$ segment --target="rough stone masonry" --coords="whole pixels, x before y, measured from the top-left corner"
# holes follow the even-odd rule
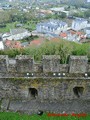
[[[79,113],[83,112],[88,113],[90,113],[90,64],[88,60],[87,56],[70,56],[68,64],[60,64],[60,56],[58,55],[46,55],[42,56],[42,61],[36,63],[33,58],[29,56],[23,55],[16,56],[16,58],[10,58],[9,59],[7,55],[1,55],[0,58],[0,96],[1,110],[10,111],[16,111],[30,114],[35,113],[39,110],[41,110],[45,112],[53,112],[60,113],[64,111],[68,113],[74,112]]]

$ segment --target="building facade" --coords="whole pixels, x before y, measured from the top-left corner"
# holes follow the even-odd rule
[[[38,31],[36,32],[45,33],[51,33],[58,34],[62,31],[66,31],[68,26],[69,25],[65,22],[64,22],[57,20],[50,20],[50,21],[42,23],[37,24],[36,30]]]
[[[87,27],[88,21],[82,18],[76,18],[72,23],[72,27],[70,27],[74,30],[77,30],[75,31],[81,30]]]

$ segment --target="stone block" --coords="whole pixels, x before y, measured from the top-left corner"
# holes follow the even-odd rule
[[[7,55],[0,55],[0,72],[8,72],[9,60]]]
[[[27,55],[18,55],[20,56],[16,56],[16,68],[17,72],[23,73],[24,72],[32,72],[33,70],[33,66],[34,62],[33,58]]]
[[[83,73],[87,72],[87,67],[88,63],[87,65],[88,61],[88,60],[87,56],[70,56],[69,65],[70,66],[69,73]]]
[[[44,55],[43,58],[42,63],[43,61],[43,72],[59,72],[59,68],[60,60],[60,56],[58,55]]]

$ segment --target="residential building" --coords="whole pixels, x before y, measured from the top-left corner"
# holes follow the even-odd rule
[[[82,18],[76,18],[72,23],[72,29],[77,31],[83,29],[87,27],[88,21],[86,19]]]
[[[57,20],[50,20],[50,21],[42,23],[37,24],[36,30],[38,30],[36,31],[40,33],[51,34],[60,34],[61,31],[66,31],[68,27],[68,24],[65,22]]]
[[[90,27],[87,27],[85,30],[86,34],[90,34]]]
[[[63,7],[58,7],[54,8],[51,8],[50,10],[55,13],[58,12],[62,12],[66,9]]]
[[[16,29],[12,29],[11,28],[10,33],[6,33],[2,35],[2,37],[4,41],[8,39],[9,40],[20,40],[30,36],[32,34],[27,30],[22,28],[18,28]]]
[[[7,40],[5,42],[5,47],[8,48],[21,48],[21,43],[19,41],[15,41]]]
[[[3,50],[4,48],[4,46],[2,38],[2,34],[0,34],[0,50]]]
[[[88,38],[90,38],[90,27],[89,27],[85,29],[87,39]]]
[[[65,11],[65,7],[58,7],[60,8],[57,7],[55,8],[51,8],[50,10],[55,14],[61,15],[59,14],[64,13],[68,16],[69,16],[70,12],[71,11]]]
[[[6,39],[10,39],[11,41],[11,36],[10,38],[11,34],[9,33],[4,33],[2,36],[3,41],[8,40]]]
[[[60,33],[60,37],[67,40],[71,41],[78,42],[82,39],[85,39],[86,38],[86,34],[82,32],[78,31],[75,31],[71,29],[65,32]]]
[[[18,40],[23,39],[30,36],[32,34],[28,32],[28,30],[21,28],[17,28],[19,29],[11,29],[10,31],[11,35],[11,39]]]

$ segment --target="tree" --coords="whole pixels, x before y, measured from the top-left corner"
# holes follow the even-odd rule
[[[61,11],[60,17],[62,18],[66,18],[66,13],[62,12]]]
[[[84,16],[87,18],[90,17],[90,10],[88,10],[84,12]]]
[[[9,22],[10,18],[10,16],[7,11],[2,11],[4,12],[0,12],[0,21],[1,25],[3,23]]]

